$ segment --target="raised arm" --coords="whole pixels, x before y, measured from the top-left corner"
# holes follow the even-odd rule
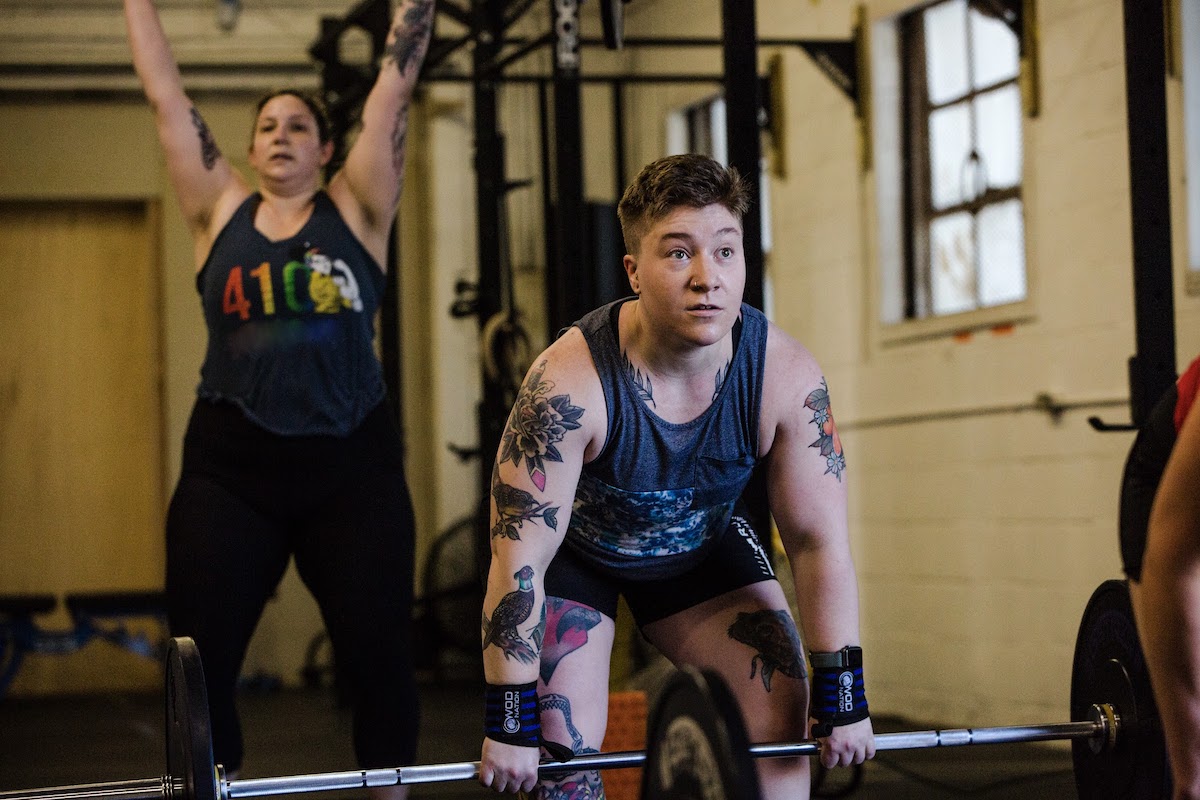
[[[846,463],[832,415],[828,387],[816,360],[801,346],[773,325],[769,333],[764,389],[764,419],[770,426],[771,443],[767,458],[769,503],[793,572],[800,623],[809,650],[829,654],[860,643],[858,585],[850,550],[847,514]],[[821,754],[826,766],[851,763],[873,755],[874,748],[869,719],[835,729]]]
[[[1140,631],[1155,697],[1161,716],[1174,778],[1176,798],[1200,798],[1200,753],[1195,746],[1200,737],[1200,415],[1194,407],[1186,418],[1160,482],[1150,516],[1138,604]]]
[[[341,170],[330,182],[329,192],[351,226],[373,252],[386,251],[386,242],[399,201],[404,172],[408,111],[431,34],[434,11],[434,0],[403,0],[396,9],[377,80],[367,98],[361,116],[361,128]]]
[[[211,240],[214,211],[225,193],[246,191],[244,182],[222,155],[207,126],[185,93],[179,71],[152,0],[124,0],[125,19],[135,70],[154,113],[159,139],[165,153],[170,178],[185,218],[197,239],[197,250],[206,253]]]
[[[562,541],[569,521],[575,492],[589,442],[595,438],[595,422],[605,418],[594,370],[590,374],[578,365],[592,366],[580,333],[573,329],[535,360],[521,388],[506,425],[496,459],[491,485],[491,561],[482,619],[483,660],[489,711],[485,726],[480,782],[498,791],[531,791],[536,782],[539,753],[535,695],[545,623],[545,574]],[[526,713],[524,721],[505,710],[507,696],[523,698]]]

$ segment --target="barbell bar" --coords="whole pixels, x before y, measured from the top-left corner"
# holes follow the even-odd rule
[[[883,733],[875,735],[876,751],[903,750],[1060,740],[1083,739],[1100,750],[1114,746],[1120,735],[1119,715],[1109,705],[1097,704],[1089,721]],[[218,766],[216,778],[222,800],[402,785],[412,785],[477,779],[481,763],[476,761],[273,777],[226,780]],[[167,776],[149,779],[46,788],[37,790],[0,792],[0,800],[94,800],[98,798],[118,798],[122,800],[171,800],[178,797],[181,782]],[[641,767],[646,763],[646,750],[577,755],[569,761],[547,761],[538,767],[542,776],[581,771]],[[820,753],[820,744],[814,740],[750,745],[750,757],[766,758],[812,756]]]
[[[1164,782],[1165,752],[1133,623],[1126,583],[1107,580],[1092,596],[1080,627],[1072,673],[1071,700],[1072,722],[883,733],[875,735],[876,751],[1071,740],[1077,785],[1081,798],[1169,798],[1169,775]],[[227,780],[222,767],[214,763],[203,670],[194,642],[181,637],[168,642],[166,665],[167,774],[157,778],[0,792],[2,800],[220,800],[477,779],[479,761],[276,777]],[[643,797],[667,796],[655,782],[696,778],[669,774],[704,758],[721,772],[722,797],[759,797],[750,758],[813,756],[821,751],[816,740],[748,745],[739,711],[728,689],[717,675],[684,669],[663,690],[649,720],[646,751],[581,754],[567,761],[547,761],[538,768],[542,776],[644,766]],[[681,746],[697,757],[674,758]]]
[[[461,762],[345,772],[221,781],[221,797],[231,799],[395,785],[411,785],[476,779],[479,774],[480,762]],[[876,750],[903,750],[1056,740],[1081,739],[1102,744],[1119,738],[1119,720],[1113,710],[1097,707],[1095,717],[1087,721],[1000,727],[899,732],[879,734],[875,736]],[[645,750],[578,755],[567,762],[551,761],[539,765],[539,774],[543,776],[581,771],[639,767],[646,763]],[[819,754],[821,745],[815,740],[751,745],[748,749],[751,757],[760,758],[811,756]],[[10,800],[50,800],[46,798],[14,798]],[[1,793],[0,800],[10,799]]]

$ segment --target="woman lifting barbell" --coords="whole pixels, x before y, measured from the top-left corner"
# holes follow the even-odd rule
[[[603,739],[609,666],[618,593],[624,593],[644,634],[673,662],[714,670],[730,685],[748,724],[751,742],[787,739],[806,734],[810,712],[821,724],[822,764],[859,764],[875,752],[862,679],[856,576],[849,550],[843,453],[830,410],[827,386],[813,355],[741,300],[745,274],[741,220],[748,207],[748,189],[737,173],[702,155],[664,158],[644,168],[618,206],[627,249],[624,263],[635,297],[588,313],[536,359],[521,388],[502,438],[492,479],[492,558],[483,613],[487,712],[479,781],[497,791],[531,790],[538,781],[539,744],[576,753],[594,752]],[[769,498],[795,578],[801,621],[813,653],[815,691],[810,705],[804,654],[787,602],[754,531],[732,512],[757,462],[768,469]],[[758,764],[765,798],[806,798],[810,770],[805,759],[782,759]],[[593,770],[543,783],[544,797],[589,797],[600,777]],[[537,715],[548,704],[571,711],[569,731],[563,713]]]

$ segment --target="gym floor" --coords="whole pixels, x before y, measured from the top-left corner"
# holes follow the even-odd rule
[[[153,693],[0,700],[0,791],[70,784],[155,777],[164,773],[163,696]],[[846,796],[871,800],[876,798],[937,800],[962,797],[1029,800],[1075,798],[1069,748],[1057,743],[996,745],[882,753],[862,771],[860,788],[847,795],[839,793],[851,771],[832,773],[816,797]],[[286,689],[270,691],[245,691],[240,700],[246,734],[246,778],[355,769],[350,747],[349,716],[328,690]],[[425,764],[477,760],[479,703],[475,685],[466,682],[426,683],[422,685],[423,713],[419,762]],[[414,786],[411,798],[483,798],[495,796],[471,782],[459,782]],[[876,731],[937,727],[926,722],[917,723],[877,718]],[[324,795],[350,798],[364,793],[342,791]]]

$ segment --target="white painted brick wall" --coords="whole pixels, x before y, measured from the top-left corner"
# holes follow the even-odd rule
[[[1119,0],[1048,0],[1039,4],[1042,111],[1026,124],[1026,220],[1034,318],[1004,336],[978,332],[965,343],[947,337],[883,347],[870,334],[876,258],[873,231],[873,175],[859,173],[857,131],[851,105],[803,54],[785,50],[789,175],[773,181],[774,249],[768,262],[776,320],[813,350],[826,371],[847,450],[854,550],[859,573],[872,708],[942,724],[994,724],[1066,718],[1074,640],[1086,600],[1101,581],[1119,575],[1117,536],[1118,491],[1124,456],[1133,434],[1096,434],[1085,421],[1093,413],[1111,422],[1128,421],[1127,407],[1069,411],[1057,423],[1044,413],[1024,412],[880,427],[865,424],[883,418],[1031,402],[1040,391],[1066,402],[1119,400],[1128,394],[1126,361],[1134,349],[1134,332],[1121,15]],[[851,0],[798,4],[791,0],[759,0],[759,30],[772,37],[849,36],[857,4]],[[690,33],[707,5],[666,0],[631,6],[626,30],[655,36],[687,16]],[[1197,303],[1180,285],[1176,300],[1182,367],[1200,342],[1196,331]],[[870,0],[867,16],[874,21],[914,6],[904,0]],[[720,30],[715,9],[703,30]]]

